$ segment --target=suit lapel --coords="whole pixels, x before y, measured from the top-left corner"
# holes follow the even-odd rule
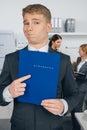
[[[87,70],[87,62],[85,62],[80,69],[80,72],[86,72]]]

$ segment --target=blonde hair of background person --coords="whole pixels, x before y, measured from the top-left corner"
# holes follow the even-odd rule
[[[86,58],[87,60],[87,44],[83,44],[81,45],[80,45],[78,53],[79,53],[80,57],[80,60],[78,57],[76,62],[75,60],[72,64],[74,68],[76,67],[79,62],[84,62],[85,60]]]

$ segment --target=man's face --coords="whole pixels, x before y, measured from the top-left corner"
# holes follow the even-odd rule
[[[46,41],[47,43],[48,36],[48,32],[50,32],[51,28],[51,23],[49,23],[47,22],[45,17],[43,15],[34,13],[35,14],[32,14],[26,13],[24,17],[23,18],[23,30],[26,37],[29,43],[33,45],[33,46],[39,44],[37,45],[41,45],[42,44],[43,45]]]

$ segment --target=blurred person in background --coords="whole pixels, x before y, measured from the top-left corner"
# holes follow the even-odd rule
[[[53,49],[57,51],[61,51],[59,49],[61,45],[62,41],[62,37],[60,35],[56,34],[54,34],[50,39],[49,46]]]
[[[78,52],[80,56],[81,57],[78,57],[76,62],[73,62],[74,75],[77,83],[78,88],[81,93],[81,99],[79,103],[73,110],[71,113],[72,122],[73,126],[73,130],[81,130],[80,126],[76,119],[74,114],[76,113],[74,112],[82,112],[83,110],[83,108],[84,98],[87,91],[87,44],[82,44],[81,46],[80,44],[79,51],[80,52]]]

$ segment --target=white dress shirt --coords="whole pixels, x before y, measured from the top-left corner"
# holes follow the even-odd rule
[[[10,86],[8,86],[4,89],[3,94],[3,98],[6,102],[10,102],[14,100],[13,99],[11,95],[8,90],[8,87]],[[31,46],[29,44],[28,46],[28,50],[37,51],[44,52],[48,52],[48,49],[49,45],[47,43],[45,46],[37,50]],[[63,99],[60,100],[63,102],[64,106],[64,112],[61,114],[59,115],[61,116],[65,114],[68,110],[68,106],[67,102]]]
[[[78,73],[80,69],[85,62],[87,62],[87,59],[85,59],[83,63],[82,61],[78,64],[77,69]]]

